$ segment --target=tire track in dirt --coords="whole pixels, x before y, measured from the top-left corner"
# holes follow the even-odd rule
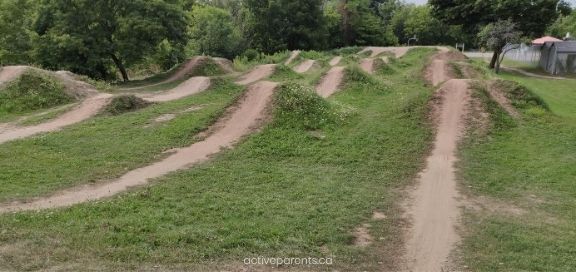
[[[274,64],[264,64],[266,65],[261,65],[257,66],[252,70],[246,74],[242,75],[236,83],[240,85],[248,85],[255,82],[259,81],[270,76],[274,73],[276,65]]]
[[[326,98],[330,96],[336,92],[342,83],[344,75],[345,67],[341,66],[332,67],[322,79],[316,88],[316,92],[322,97]]]
[[[209,77],[192,77],[174,88],[167,91],[155,94],[142,94],[136,95],[139,97],[149,102],[167,102],[187,97],[207,90],[210,86],[211,81]]]
[[[0,133],[0,144],[15,140],[32,136],[37,134],[57,131],[63,128],[80,122],[88,119],[99,113],[110,101],[113,96],[109,94],[99,94],[86,99],[77,106],[53,120],[38,125],[23,127],[15,127],[8,130],[8,129]]]
[[[412,47],[366,47],[361,51],[357,54],[362,54],[367,52],[371,52],[370,58],[374,58],[383,53],[388,52],[392,53],[394,54],[396,58],[400,58],[404,56]]]
[[[62,191],[51,196],[37,199],[27,203],[14,203],[0,206],[0,213],[47,209],[65,207],[81,203],[109,197],[128,190],[133,187],[145,185],[152,179],[160,177],[179,170],[187,169],[199,163],[209,160],[211,156],[220,152],[222,148],[230,148],[242,138],[249,134],[254,130],[260,127],[266,116],[266,109],[271,102],[277,83],[262,81],[250,86],[244,96],[236,107],[231,107],[228,114],[220,119],[211,129],[213,132],[203,140],[185,148],[176,149],[174,153],[165,159],[147,166],[130,171],[114,181],[104,184],[89,186],[81,186]]]
[[[316,61],[314,60],[306,60],[301,63],[297,65],[294,69],[295,72],[300,74],[305,73],[311,69],[316,63]]]
[[[437,95],[441,98],[441,102],[437,109],[438,118],[438,126],[433,151],[427,160],[425,169],[420,173],[416,186],[409,199],[412,203],[407,203],[407,215],[411,218],[412,226],[408,232],[406,246],[407,251],[405,259],[408,271],[446,271],[450,268],[449,257],[459,239],[456,229],[460,215],[459,200],[460,195],[458,191],[455,170],[455,164],[458,160],[456,155],[459,139],[464,134],[467,107],[471,99],[471,92],[468,79],[454,79],[450,78],[446,62],[432,62],[429,70],[434,74],[426,76],[434,85],[446,82],[437,90]],[[446,57],[442,51],[432,59],[444,61]]]
[[[341,62],[342,58],[341,56],[338,56],[334,57],[331,61],[330,59],[329,65],[331,66],[335,66],[339,64]]]
[[[293,51],[292,50],[290,57],[285,61],[284,65],[288,65],[290,64],[300,55],[301,51],[297,50]]]

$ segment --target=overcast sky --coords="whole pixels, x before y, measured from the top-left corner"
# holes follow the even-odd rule
[[[424,4],[428,1],[426,0],[404,0],[409,3]],[[576,6],[576,0],[566,0],[571,3],[572,3],[573,6]]]

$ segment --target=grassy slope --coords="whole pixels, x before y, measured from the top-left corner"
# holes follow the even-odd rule
[[[0,188],[0,201],[42,195],[58,189],[81,183],[92,182],[110,179],[118,176],[126,171],[159,159],[161,152],[171,148],[185,146],[194,141],[193,136],[208,125],[240,92],[241,88],[223,82],[204,93],[174,102],[155,105],[140,111],[117,116],[102,116],[68,128],[64,131],[7,143],[0,146]],[[154,119],[166,113],[179,113],[177,118],[167,123],[157,124]],[[198,105],[204,105],[203,109],[194,112],[180,113],[186,109]]]
[[[84,269],[90,266],[127,269],[148,268],[148,264],[175,264],[181,268],[218,263],[238,264],[246,256],[318,256],[335,255],[335,265],[346,270],[363,268],[374,270],[380,260],[389,265],[396,254],[400,241],[397,204],[401,194],[394,191],[413,180],[420,168],[431,139],[431,133],[425,117],[425,105],[431,92],[419,79],[425,57],[431,50],[415,50],[378,77],[387,81],[371,80],[356,70],[349,74],[349,82],[344,90],[333,97],[328,105],[315,95],[293,96],[287,88],[279,95],[275,121],[262,132],[249,138],[236,148],[217,156],[212,162],[162,178],[160,183],[128,193],[108,201],[81,205],[57,211],[0,216],[0,242],[4,247],[0,267],[15,269],[36,269],[65,264],[77,264]],[[357,225],[371,222],[376,244],[364,250],[352,246],[351,232]],[[381,222],[372,221],[370,217],[374,209],[382,210],[391,219]]]
[[[11,121],[25,114],[40,112],[46,109],[70,103],[75,100],[64,92],[64,86],[51,76],[39,73],[30,71],[23,74],[23,75],[0,90],[0,122],[4,122]]]
[[[576,267],[576,227],[576,188],[574,184],[576,177],[576,112],[574,111],[576,90],[574,82],[527,78],[519,75],[504,73],[501,77],[519,82],[528,87],[530,91],[540,96],[550,108],[552,112],[536,107],[523,108],[524,117],[522,121],[514,121],[493,104],[490,106],[493,124],[490,134],[485,137],[467,143],[462,152],[461,170],[464,184],[472,195],[487,197],[498,204],[495,212],[467,211],[465,219],[467,230],[463,245],[463,261],[474,271],[569,271]]]

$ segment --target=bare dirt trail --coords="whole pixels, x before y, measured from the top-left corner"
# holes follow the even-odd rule
[[[433,56],[430,65],[426,69],[425,75],[427,80],[434,86],[437,86],[446,81],[454,78],[453,72],[452,72],[448,64],[452,61],[456,61],[465,60],[466,58],[465,56],[457,52],[450,52],[447,48],[443,47],[438,47],[439,53]]]
[[[0,132],[0,144],[14,140],[29,137],[37,134],[57,131],[67,126],[81,122],[94,116],[103,108],[107,105],[112,97],[110,94],[98,94],[100,95],[93,96],[86,99],[77,106],[53,120],[38,125],[23,127],[15,127],[2,132]]]
[[[325,98],[329,97],[337,91],[339,87],[342,83],[344,75],[345,67],[341,66],[332,67],[322,79],[316,88],[316,92],[321,96]]]
[[[388,52],[392,53],[394,54],[396,58],[400,58],[404,56],[412,47],[366,47],[361,51],[357,54],[362,54],[366,52],[371,52],[370,58],[374,58],[383,53]]]
[[[220,152],[222,148],[230,148],[243,137],[249,134],[261,125],[266,116],[266,109],[272,100],[274,89],[278,87],[276,83],[264,81],[251,85],[243,98],[230,114],[220,119],[213,127],[213,132],[203,140],[185,148],[178,149],[171,155],[163,160],[141,168],[130,171],[118,179],[109,183],[91,186],[83,186],[59,192],[49,197],[41,198],[25,203],[14,203],[0,206],[0,213],[57,208],[64,207],[113,196],[130,189],[131,187],[145,185],[152,179],[160,177],[175,171],[189,168],[196,164],[206,161],[213,155]]]
[[[305,73],[311,69],[316,63],[316,61],[312,60],[305,60],[299,64],[295,67],[294,66],[294,71],[297,73]]]
[[[293,51],[292,50],[290,57],[285,61],[284,65],[288,65],[290,64],[300,55],[301,51],[297,50]]]
[[[366,59],[362,59],[359,66],[365,72],[369,74],[373,74],[374,72],[375,59],[371,58],[364,58]]]
[[[337,56],[330,60],[329,65],[331,66],[335,66],[339,64],[341,62],[342,58],[341,56]]]
[[[126,91],[142,89],[142,88],[158,86],[160,85],[169,83],[180,80],[186,77],[190,73],[204,62],[210,58],[203,56],[199,56],[189,59],[185,64],[178,68],[176,72],[168,78],[157,83],[152,84],[133,87],[121,88],[118,89]],[[216,61],[217,65],[220,62]]]
[[[174,88],[167,91],[155,94],[141,94],[137,96],[149,102],[166,102],[176,100],[202,92],[208,89],[210,86],[211,81],[209,77],[192,77]]]
[[[27,66],[6,66],[0,68],[0,86],[13,80],[17,78],[25,72],[29,67]]]
[[[254,69],[242,76],[240,78],[236,83],[242,85],[248,85],[257,81],[259,81],[270,76],[274,73],[276,65],[274,64],[266,64],[264,65],[260,65],[255,67]]]
[[[407,204],[407,215],[411,218],[412,225],[408,233],[406,247],[407,251],[405,259],[408,271],[426,271],[435,272],[448,271],[450,267],[450,255],[459,239],[456,228],[460,217],[460,195],[457,189],[457,183],[455,171],[455,164],[458,160],[456,153],[460,137],[464,135],[467,109],[471,99],[470,80],[466,79],[452,79],[449,75],[448,68],[445,62],[433,62],[427,71],[432,71],[433,75],[427,75],[428,79],[434,84],[444,83],[436,93],[442,99],[436,110],[438,121],[437,132],[433,150],[426,163],[426,167],[420,174],[415,188]],[[445,60],[461,57],[457,55],[447,55],[441,49],[441,53],[434,56],[432,60]]]

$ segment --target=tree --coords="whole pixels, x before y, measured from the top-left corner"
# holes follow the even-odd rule
[[[452,44],[462,39],[462,34],[459,26],[449,26],[432,16],[431,10],[430,6],[422,6],[408,5],[400,8],[400,10],[396,12],[391,21],[391,28],[398,39],[402,42],[407,42],[407,40],[415,36],[418,38],[419,44],[427,45],[446,44]]]
[[[506,52],[508,52],[503,49],[507,46],[518,42],[521,36],[521,32],[516,30],[516,24],[509,20],[501,20],[494,23],[489,24],[483,28],[481,32],[478,35],[481,42],[490,49],[494,51],[492,60],[490,64],[490,68],[494,68],[497,73],[499,72],[500,64]],[[513,47],[508,47],[511,49]]]
[[[345,45],[387,45],[394,44],[398,42],[391,31],[383,23],[382,19],[376,15],[371,0],[342,0],[339,6],[339,10],[342,20],[342,30],[344,42]]]
[[[530,0],[488,0],[476,1],[454,0],[430,0],[429,3],[431,5],[434,16],[448,24],[453,25],[463,25],[465,32],[472,33],[477,33],[484,26],[502,19],[510,19],[517,24],[518,30],[530,37],[537,37],[543,35],[548,26],[555,21],[559,14],[565,13],[569,11],[569,5],[563,0]]]
[[[154,54],[160,43],[167,41],[171,44],[179,58],[183,58],[183,52],[186,39],[187,18],[179,2],[163,0],[118,0],[47,0],[41,11],[37,24],[37,30],[41,38],[39,59],[42,64],[48,67],[57,69],[64,68],[96,77],[104,77],[110,74],[108,69],[111,65],[115,66],[121,74],[124,81],[129,81],[128,73],[126,68],[141,61]]]
[[[34,18],[37,8],[37,4],[31,0],[1,0],[0,5],[0,64],[4,65],[9,64],[30,64],[33,60],[33,54],[34,46],[37,36],[33,29]]]
[[[240,31],[234,27],[231,15],[225,10],[210,6],[196,5],[191,12],[191,21],[189,31],[190,35],[189,48],[193,52],[232,59],[243,51],[242,45],[243,43]]]
[[[547,32],[551,34],[552,35],[558,37],[565,37],[567,33],[569,33],[573,36],[576,35],[576,12],[572,12],[570,15],[566,16],[562,16],[552,25],[550,27]]]
[[[267,53],[287,49],[320,49],[324,47],[326,43],[326,26],[321,8],[323,0],[244,0],[244,4],[251,14],[249,21],[250,30],[248,33],[250,42],[253,47]]]

